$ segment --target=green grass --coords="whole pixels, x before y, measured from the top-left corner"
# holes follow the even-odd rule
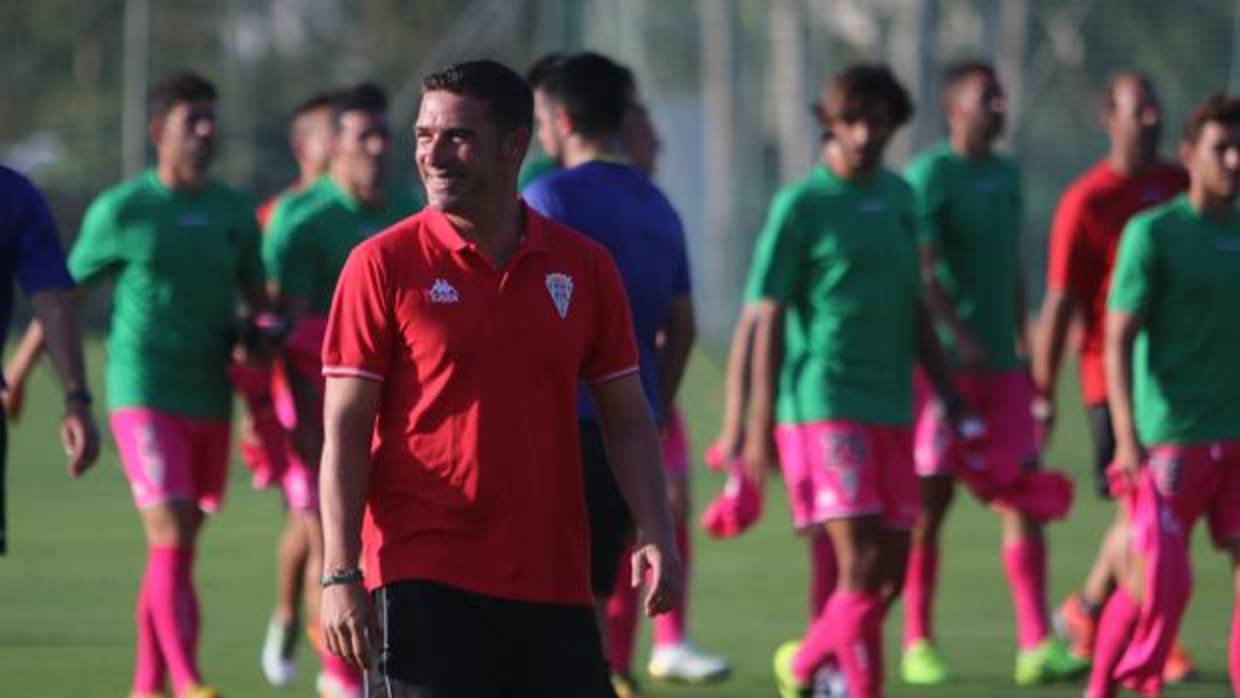
[[[0,696],[42,697],[125,696],[129,686],[133,635],[132,606],[144,557],[142,536],[111,442],[93,472],[78,482],[66,477],[55,433],[59,392],[45,369],[32,380],[29,414],[12,432],[8,465],[10,556],[0,559]],[[656,695],[743,698],[773,695],[768,662],[778,642],[798,635],[805,628],[807,572],[805,543],[792,534],[781,487],[775,480],[764,520],[743,538],[716,542],[696,531],[691,626],[700,645],[731,657],[736,666],[732,680],[713,689],[649,686]],[[207,527],[199,557],[197,580],[204,612],[202,659],[205,675],[230,697],[313,695],[311,661],[303,646],[301,676],[292,691],[277,692],[263,684],[256,659],[273,593],[273,548],[283,515],[275,494],[249,490],[247,472],[235,466],[225,511]],[[998,529],[993,516],[962,495],[949,521],[936,621],[941,645],[958,679],[941,690],[907,689],[892,677],[902,612],[896,608],[887,629],[889,696],[1080,696],[1080,684],[1022,691],[1012,687],[1013,633],[1010,605],[998,555]],[[1111,512],[1087,490],[1088,442],[1071,388],[1063,392],[1064,416],[1048,461],[1070,470],[1082,485],[1073,519],[1052,528],[1052,601],[1057,601],[1081,580]],[[1203,682],[1169,691],[1172,696],[1226,696],[1226,647],[1231,606],[1228,564],[1198,536],[1195,595],[1183,634],[1203,673]],[[717,425],[721,396],[719,362],[699,354],[692,365],[684,400],[695,447],[700,450]],[[718,490],[721,478],[700,468],[695,489],[698,509]],[[101,375],[95,346],[92,377]],[[645,644],[637,658],[644,664]]]

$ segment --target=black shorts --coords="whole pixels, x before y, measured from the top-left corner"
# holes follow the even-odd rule
[[[621,557],[632,536],[633,526],[631,514],[615,480],[606,456],[601,429],[596,422],[583,420],[579,423],[582,459],[590,533],[591,588],[596,597],[609,597],[613,592]]]
[[[1111,498],[1106,470],[1114,459],[1115,445],[1114,437],[1108,405],[1104,403],[1085,406],[1091,433],[1094,443],[1094,480],[1096,491],[1101,498],[1107,499]]]
[[[373,597],[380,627],[378,663],[366,674],[367,696],[371,698],[614,698],[592,608],[587,606],[517,602],[468,592],[451,586],[426,581],[414,580],[390,584],[375,591]]]

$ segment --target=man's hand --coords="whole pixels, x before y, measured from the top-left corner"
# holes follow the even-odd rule
[[[769,432],[761,438],[746,438],[743,449],[742,462],[746,476],[760,488],[765,482],[767,472],[779,468],[778,454],[773,434]]]
[[[5,384],[0,390],[0,401],[3,405],[3,409],[9,421],[15,424],[19,422],[24,404],[24,382],[19,380],[10,381],[6,375]]]
[[[1135,490],[1140,470],[1147,458],[1144,448],[1140,444],[1128,439],[1122,439],[1117,444],[1113,462],[1110,467],[1113,478],[1118,478],[1129,491]]]
[[[645,580],[649,581],[644,603],[645,613],[652,617],[669,611],[681,602],[683,591],[681,587],[682,574],[681,562],[671,539],[658,542],[642,543],[636,547],[631,557],[632,569],[631,585],[636,589]]]
[[[1031,414],[1039,428],[1039,447],[1044,448],[1049,441],[1055,423],[1056,413],[1056,407],[1052,397],[1045,393],[1038,391],[1032,400],[1030,406]]]
[[[60,431],[61,439],[68,461],[67,466],[70,475],[75,478],[79,477],[98,459],[100,447],[98,431],[93,416],[88,407],[77,405],[70,405],[62,419]]]
[[[364,671],[371,667],[375,657],[372,643],[380,637],[378,621],[365,590],[360,583],[330,585],[322,590],[320,617],[323,640],[330,652],[340,657],[359,671]]]

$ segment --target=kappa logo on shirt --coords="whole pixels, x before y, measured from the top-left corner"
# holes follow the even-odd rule
[[[982,178],[974,182],[974,190],[983,193],[995,193],[1001,191],[1002,187],[1000,182],[991,178]]]
[[[176,220],[177,225],[185,227],[199,227],[208,225],[210,221],[208,214],[201,211],[188,211],[180,214]]]
[[[858,210],[863,213],[877,213],[887,210],[887,204],[883,199],[877,198],[863,199],[858,204]]]
[[[444,304],[453,304],[458,303],[460,299],[459,293],[445,278],[437,278],[429,292],[429,298],[431,303]]]
[[[1221,237],[1216,239],[1216,249],[1223,252],[1234,253],[1240,253],[1240,238],[1231,237],[1231,238]]]
[[[563,319],[566,318],[571,302],[574,285],[572,278],[566,274],[557,272],[546,275],[545,283],[559,316]]]

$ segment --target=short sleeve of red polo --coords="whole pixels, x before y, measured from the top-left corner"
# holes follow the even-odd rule
[[[351,254],[339,277],[329,318],[322,353],[323,375],[333,377],[356,377],[383,382],[389,368],[393,332],[391,286],[386,281],[386,268],[381,264],[380,247],[360,246]]]
[[[594,277],[598,285],[594,313],[594,330],[591,336],[581,374],[583,380],[594,385],[637,373],[639,362],[631,315],[622,279],[612,259],[600,249],[596,251],[596,273]]]

